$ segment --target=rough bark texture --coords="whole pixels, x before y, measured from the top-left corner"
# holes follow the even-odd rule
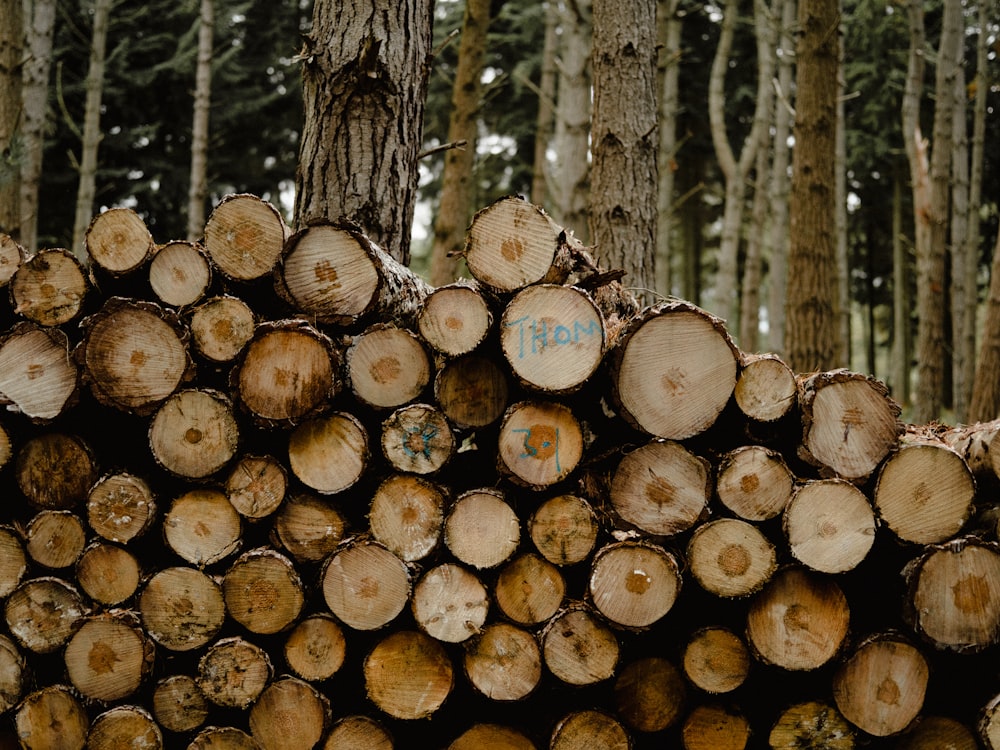
[[[191,164],[187,214],[187,235],[190,240],[200,239],[204,228],[208,193],[207,164],[209,142],[209,122],[211,98],[211,81],[215,17],[214,0],[200,0],[199,12],[197,60],[196,64],[194,98],[192,115]]]
[[[986,301],[986,314],[984,323],[982,341],[977,362],[976,377],[970,407],[970,419],[982,421],[1000,417],[1000,383],[995,375],[1000,367],[1000,234],[999,232],[993,251],[990,284]]]
[[[10,236],[16,241],[20,236],[19,192],[20,188],[20,163],[22,148],[20,131],[21,115],[22,70],[24,42],[23,2],[5,2],[0,5],[0,114],[0,152],[4,155],[0,165],[0,235],[5,234]]]

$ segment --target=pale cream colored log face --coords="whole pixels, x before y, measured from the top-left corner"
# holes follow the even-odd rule
[[[579,424],[567,406],[554,402],[530,401],[514,405],[508,412],[502,425],[498,448],[500,460],[515,478],[530,486],[550,486],[568,477],[575,469],[583,453],[583,434]]]

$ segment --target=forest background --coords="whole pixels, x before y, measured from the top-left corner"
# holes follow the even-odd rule
[[[0,228],[29,250],[64,246],[82,255],[84,233],[92,215],[115,205],[135,208],[158,241],[200,237],[207,213],[226,193],[250,192],[274,203],[293,224],[304,120],[302,62],[315,11],[311,0],[0,0]],[[831,244],[836,296],[832,363],[883,378],[911,421],[974,421],[1000,417],[1000,245],[996,245],[1000,215],[1000,7],[995,0],[842,0],[838,8],[839,59]],[[788,265],[796,105],[796,45],[802,37],[795,0],[747,0],[722,4],[658,0],[655,9],[655,143],[657,147],[655,246],[637,253],[638,268],[625,279],[647,301],[674,294],[722,316],[741,349],[786,354],[787,291],[805,283]],[[433,12],[433,43],[422,123],[402,123],[423,134],[415,216],[405,248],[388,248],[437,285],[461,272],[452,257],[473,213],[504,194],[523,194],[588,243],[596,189],[592,182],[592,50],[596,33],[590,0],[436,0]]]

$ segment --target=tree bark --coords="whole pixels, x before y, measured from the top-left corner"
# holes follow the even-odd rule
[[[314,219],[347,219],[363,227],[378,245],[404,265],[409,261],[410,235],[418,180],[417,157],[420,148],[425,95],[429,73],[432,12],[430,0],[351,0],[347,3],[322,0],[315,4],[311,32],[306,36],[300,58],[303,62],[303,93],[305,116],[296,180],[295,226],[301,228]],[[397,127],[400,122],[410,123],[406,128]]]
[[[192,121],[191,156],[187,214],[187,238],[193,242],[203,236],[206,217],[206,203],[208,196],[207,166],[209,142],[209,128],[211,100],[212,66],[215,17],[214,0],[199,0],[198,37]]]
[[[684,13],[680,12],[680,0],[659,0],[657,5],[658,53],[658,131],[657,164],[658,181],[657,194],[657,219],[655,275],[656,281],[655,290],[661,294],[670,294],[672,287],[672,276],[671,269],[674,252],[673,231],[675,173],[678,167],[676,160],[678,147],[677,120],[679,109],[681,46]]]
[[[973,391],[970,407],[969,419],[987,421],[1000,416],[1000,379],[993,377],[1000,367],[1000,232],[998,232],[992,255],[990,283],[986,301],[986,311]]]
[[[554,0],[547,0],[544,5],[545,32],[540,69],[540,79],[538,85],[538,113],[536,124],[530,199],[533,204],[545,206],[551,205],[550,196],[553,191],[550,186],[551,180],[551,168],[548,157],[548,151],[552,146],[555,122],[556,100],[556,89],[558,78],[557,58],[560,32],[559,25],[559,3]]]
[[[22,114],[22,67],[24,63],[25,30],[24,25],[24,2],[14,1],[0,3],[0,114],[0,151],[4,156],[0,166],[0,235],[8,235],[16,242],[20,237],[20,215],[19,206],[21,161],[23,157]]]

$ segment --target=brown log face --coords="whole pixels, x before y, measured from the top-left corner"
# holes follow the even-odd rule
[[[745,750],[750,739],[750,724],[744,716],[730,711],[723,707],[710,704],[702,704],[693,708],[684,723],[682,735],[685,750]]]
[[[907,730],[900,738],[898,746],[900,750],[931,750],[937,748],[947,748],[951,750],[976,750],[980,747],[973,732],[967,727],[955,719],[939,716],[928,716],[918,718],[912,727]]]
[[[411,404],[395,410],[382,424],[381,443],[383,454],[396,470],[415,474],[428,475],[437,472],[452,458],[456,448],[455,436],[443,412],[429,404]]]
[[[21,699],[25,685],[25,660],[14,642],[5,636],[0,636],[0,712],[5,713],[16,705]]]
[[[77,562],[75,572],[82,591],[97,604],[107,606],[120,604],[131,597],[139,587],[141,572],[138,559],[129,551],[117,545],[98,542],[88,546]]]
[[[496,750],[536,750],[536,746],[523,734],[514,728],[497,724],[476,724],[461,734],[448,746],[447,750],[477,750],[484,747],[494,748]]]
[[[35,691],[27,697],[17,710],[14,717],[15,728],[22,748],[26,750],[79,750],[85,747],[89,725],[87,713],[79,701],[66,686],[49,686]]]
[[[97,468],[88,445],[74,436],[61,433],[45,433],[28,441],[18,453],[15,466],[18,486],[30,503],[37,507],[47,509],[70,509],[86,497],[90,487],[97,478]]]
[[[20,583],[28,569],[26,556],[23,545],[18,534],[11,528],[0,527],[0,598],[6,598]]]
[[[277,510],[284,499],[288,484],[288,473],[283,464],[273,456],[260,456],[244,455],[236,461],[226,481],[225,488],[227,498],[240,515],[249,519],[259,519],[267,517]]]
[[[32,518],[26,530],[26,542],[25,549],[32,560],[43,567],[51,569],[59,569],[71,566],[78,560],[86,544],[86,537],[83,521],[76,515],[68,511],[41,511]]]
[[[402,612],[410,597],[410,575],[403,561],[383,546],[375,543],[359,543],[346,546],[330,557],[323,571],[323,595],[328,607],[345,625],[358,630],[374,630],[386,625]]]
[[[558,567],[533,553],[526,553],[519,556],[503,567],[494,586],[494,595],[498,606],[505,615],[516,623],[527,626],[537,625],[545,622],[555,615],[563,603],[566,592],[566,583]]]
[[[750,445],[738,448],[724,455],[717,465],[716,491],[721,502],[736,515],[747,521],[763,521],[779,516],[793,495],[795,478],[780,453],[761,446]]]
[[[747,678],[752,663],[748,648],[742,639],[729,629],[721,627],[706,627],[693,634],[686,645],[683,656],[683,669],[685,674],[694,685],[708,693],[715,694],[729,693],[741,686]]]
[[[855,750],[857,737],[852,727],[833,705],[817,701],[811,701],[791,706],[780,715],[769,733],[769,745],[776,750],[791,750],[804,747],[830,748],[830,750]]]
[[[613,675],[618,664],[620,647],[614,633],[595,616],[585,609],[570,609],[550,619],[542,637],[544,662],[549,671],[560,680],[571,685],[589,685],[608,679]]]
[[[187,675],[174,675],[160,680],[157,684],[153,694],[152,704],[153,712],[157,722],[165,729],[172,732],[187,732],[195,730],[203,724],[209,712],[208,704],[195,679]]]
[[[529,519],[528,526],[530,536],[536,548],[544,558],[555,565],[571,565],[585,560],[594,549],[599,529],[597,519],[593,509],[586,499],[572,495],[558,495],[542,503]]]
[[[228,399],[218,392],[205,390],[191,389],[177,392],[161,406],[151,421],[149,437],[152,454],[159,464],[168,471],[181,477],[195,479],[207,477],[224,467],[236,454],[239,440],[239,427]]]
[[[552,733],[549,746],[550,750],[569,750],[576,747],[586,747],[598,750],[629,750],[631,744],[629,736],[622,724],[609,714],[598,710],[575,711],[562,719]]]
[[[64,659],[68,676],[74,687],[87,698],[102,701],[120,700],[136,692],[152,668],[153,651],[151,643],[140,629],[120,618],[112,616],[98,616],[84,622],[67,644],[64,655]]]
[[[147,260],[154,248],[153,239],[143,219],[133,209],[116,207],[99,213],[92,219],[85,236],[86,250],[91,261],[97,266],[113,274],[123,274],[137,269]]]
[[[232,195],[220,202],[212,212],[206,224],[204,242],[206,251],[218,268],[228,277],[239,280],[249,280],[258,278],[270,272],[278,262],[288,231],[279,212],[269,203],[251,195]]]
[[[234,727],[216,727],[212,726],[200,731],[192,740],[186,750],[261,750],[260,745],[248,733]]]
[[[187,307],[200,301],[211,284],[211,266],[201,246],[194,242],[172,241],[160,247],[151,261],[149,268],[150,286],[160,301],[169,306],[176,307]]]
[[[635,542],[623,542],[604,547],[595,554],[591,567],[588,589],[595,608],[610,621],[623,627],[641,629],[649,627],[668,613],[677,598],[681,585],[681,575],[676,559],[663,548],[651,544]]]
[[[757,527],[737,519],[720,518],[700,525],[691,536],[687,549],[687,555],[692,575],[705,590],[721,597],[739,597],[757,592],[769,581],[777,566],[777,553],[774,546]]]
[[[456,283],[434,290],[427,298],[417,318],[417,330],[423,340],[436,351],[446,356],[454,357],[469,353],[483,342],[492,325],[492,311],[481,293],[469,285]]]
[[[341,628],[333,618],[325,615],[314,615],[300,621],[290,632],[285,642],[283,651],[286,663],[293,673],[306,680],[313,681],[325,680],[333,676],[342,666],[346,653],[347,646],[345,637]]]
[[[8,629],[21,646],[33,652],[42,654],[51,653],[65,645],[87,613],[83,599],[77,590],[62,580],[44,577],[26,580],[17,587],[6,600],[4,612]]]
[[[237,297],[221,296],[207,300],[192,311],[190,318],[192,341],[195,351],[212,362],[223,363],[232,361],[252,338],[256,327],[256,321],[252,309]]]
[[[515,511],[499,491],[484,489],[463,493],[453,504],[444,524],[444,541],[450,552],[460,561],[477,569],[496,567],[511,557],[520,543],[520,522]]]
[[[478,428],[492,424],[502,416],[508,404],[509,385],[504,373],[498,365],[490,359],[471,354],[450,361],[438,372],[434,384],[434,395],[443,412],[457,428]]]
[[[542,488],[553,485],[569,476],[575,469],[583,454],[583,435],[581,426],[569,408],[560,403],[545,401],[525,401],[512,406],[504,417],[498,442],[498,455],[502,468],[517,481],[530,487]]]
[[[222,491],[215,489],[195,489],[185,493],[173,501],[163,520],[164,537],[169,547],[184,560],[196,566],[201,567],[215,563],[234,553],[241,544],[241,518]]]
[[[438,546],[444,521],[445,495],[441,488],[426,480],[412,475],[394,474],[386,478],[378,487],[372,499],[369,511],[369,523],[373,537],[405,562],[411,562],[425,558]]]
[[[852,569],[862,562],[874,545],[876,528],[875,516],[868,498],[853,485],[842,480],[818,480],[798,488],[783,513],[783,525],[791,553],[798,560],[812,569],[827,573],[841,573]]]
[[[279,632],[290,626],[299,615],[305,602],[305,593],[303,585],[291,561],[273,549],[263,548],[245,553],[227,570],[223,583],[223,593],[228,614],[252,633],[271,634]]]
[[[76,392],[78,383],[78,371],[68,352],[68,341],[62,331],[41,329],[31,324],[22,324],[0,339],[0,399],[13,405],[28,417],[42,420],[53,419],[61,414]]]
[[[148,712],[138,706],[118,706],[102,713],[96,717],[91,725],[87,739],[87,747],[93,750],[111,750],[125,746],[139,750],[161,750],[164,746],[164,737],[160,728]]]
[[[311,750],[321,739],[326,727],[329,711],[329,703],[319,692],[307,683],[294,677],[283,677],[272,683],[266,688],[250,710],[249,723],[251,734],[263,750]]]
[[[321,494],[333,494],[347,489],[358,481],[366,468],[369,459],[368,436],[360,421],[348,414],[338,412],[309,420],[295,429],[289,437],[288,450],[290,467],[295,476],[305,484]]]
[[[534,691],[542,677],[542,661],[540,648],[537,640],[531,632],[505,622],[496,622],[486,626],[478,635],[466,642],[464,661],[465,672],[472,685],[485,696],[496,701],[515,701],[524,699]]]
[[[24,260],[24,248],[8,234],[0,234],[0,286],[5,286]]]
[[[72,320],[80,314],[89,285],[79,261],[67,250],[56,249],[40,251],[20,265],[10,281],[10,293],[16,312],[30,320],[44,326],[59,326]]]
[[[108,475],[102,478],[90,489],[87,499],[87,519],[90,526],[100,537],[112,542],[127,543],[145,533],[153,523],[157,508],[152,490],[147,482],[140,477],[125,472]]]
[[[217,641],[208,649],[199,661],[197,683],[204,696],[213,704],[224,707],[245,709],[258,698],[272,677],[273,669],[266,651],[250,642],[238,637],[232,637]]]
[[[376,408],[395,408],[414,400],[420,396],[430,381],[431,375],[431,365],[426,352],[415,335],[410,331],[400,328],[379,325],[369,329],[356,338],[346,355],[348,374],[352,391],[359,400]]]
[[[222,627],[226,616],[225,605],[221,588],[213,579],[195,568],[174,567],[160,570],[146,582],[139,599],[139,610],[146,632],[159,644],[168,650],[179,651],[190,651],[206,645],[213,640]]]
[[[360,715],[358,716],[347,716],[335,722],[331,728],[321,750],[393,750],[394,745],[391,736],[383,726],[369,717]]]
[[[794,373],[789,366],[776,356],[761,355],[754,357],[749,357],[740,370],[734,392],[735,401],[742,412],[750,419],[762,422],[773,422],[785,416],[796,406],[797,394],[797,386]]]
[[[295,493],[285,501],[275,519],[274,530],[281,545],[296,561],[306,563],[320,562],[332,553],[344,536],[346,521],[338,508],[323,498],[307,493]]]
[[[440,641],[451,643],[463,642],[481,630],[487,616],[489,604],[485,587],[473,573],[456,564],[446,563],[426,571],[414,588],[412,603],[413,616],[417,623],[427,634]]]
[[[452,663],[445,649],[438,641],[419,631],[400,630],[390,634],[378,643],[365,659],[364,666],[365,683],[368,696],[384,713],[399,719],[417,719],[429,717],[438,709],[451,692],[454,684],[454,672]]]
[[[647,657],[625,664],[620,670],[614,684],[614,698],[617,711],[626,725],[641,732],[659,732],[675,724],[683,714],[687,692],[681,672],[669,661],[660,657]]]

